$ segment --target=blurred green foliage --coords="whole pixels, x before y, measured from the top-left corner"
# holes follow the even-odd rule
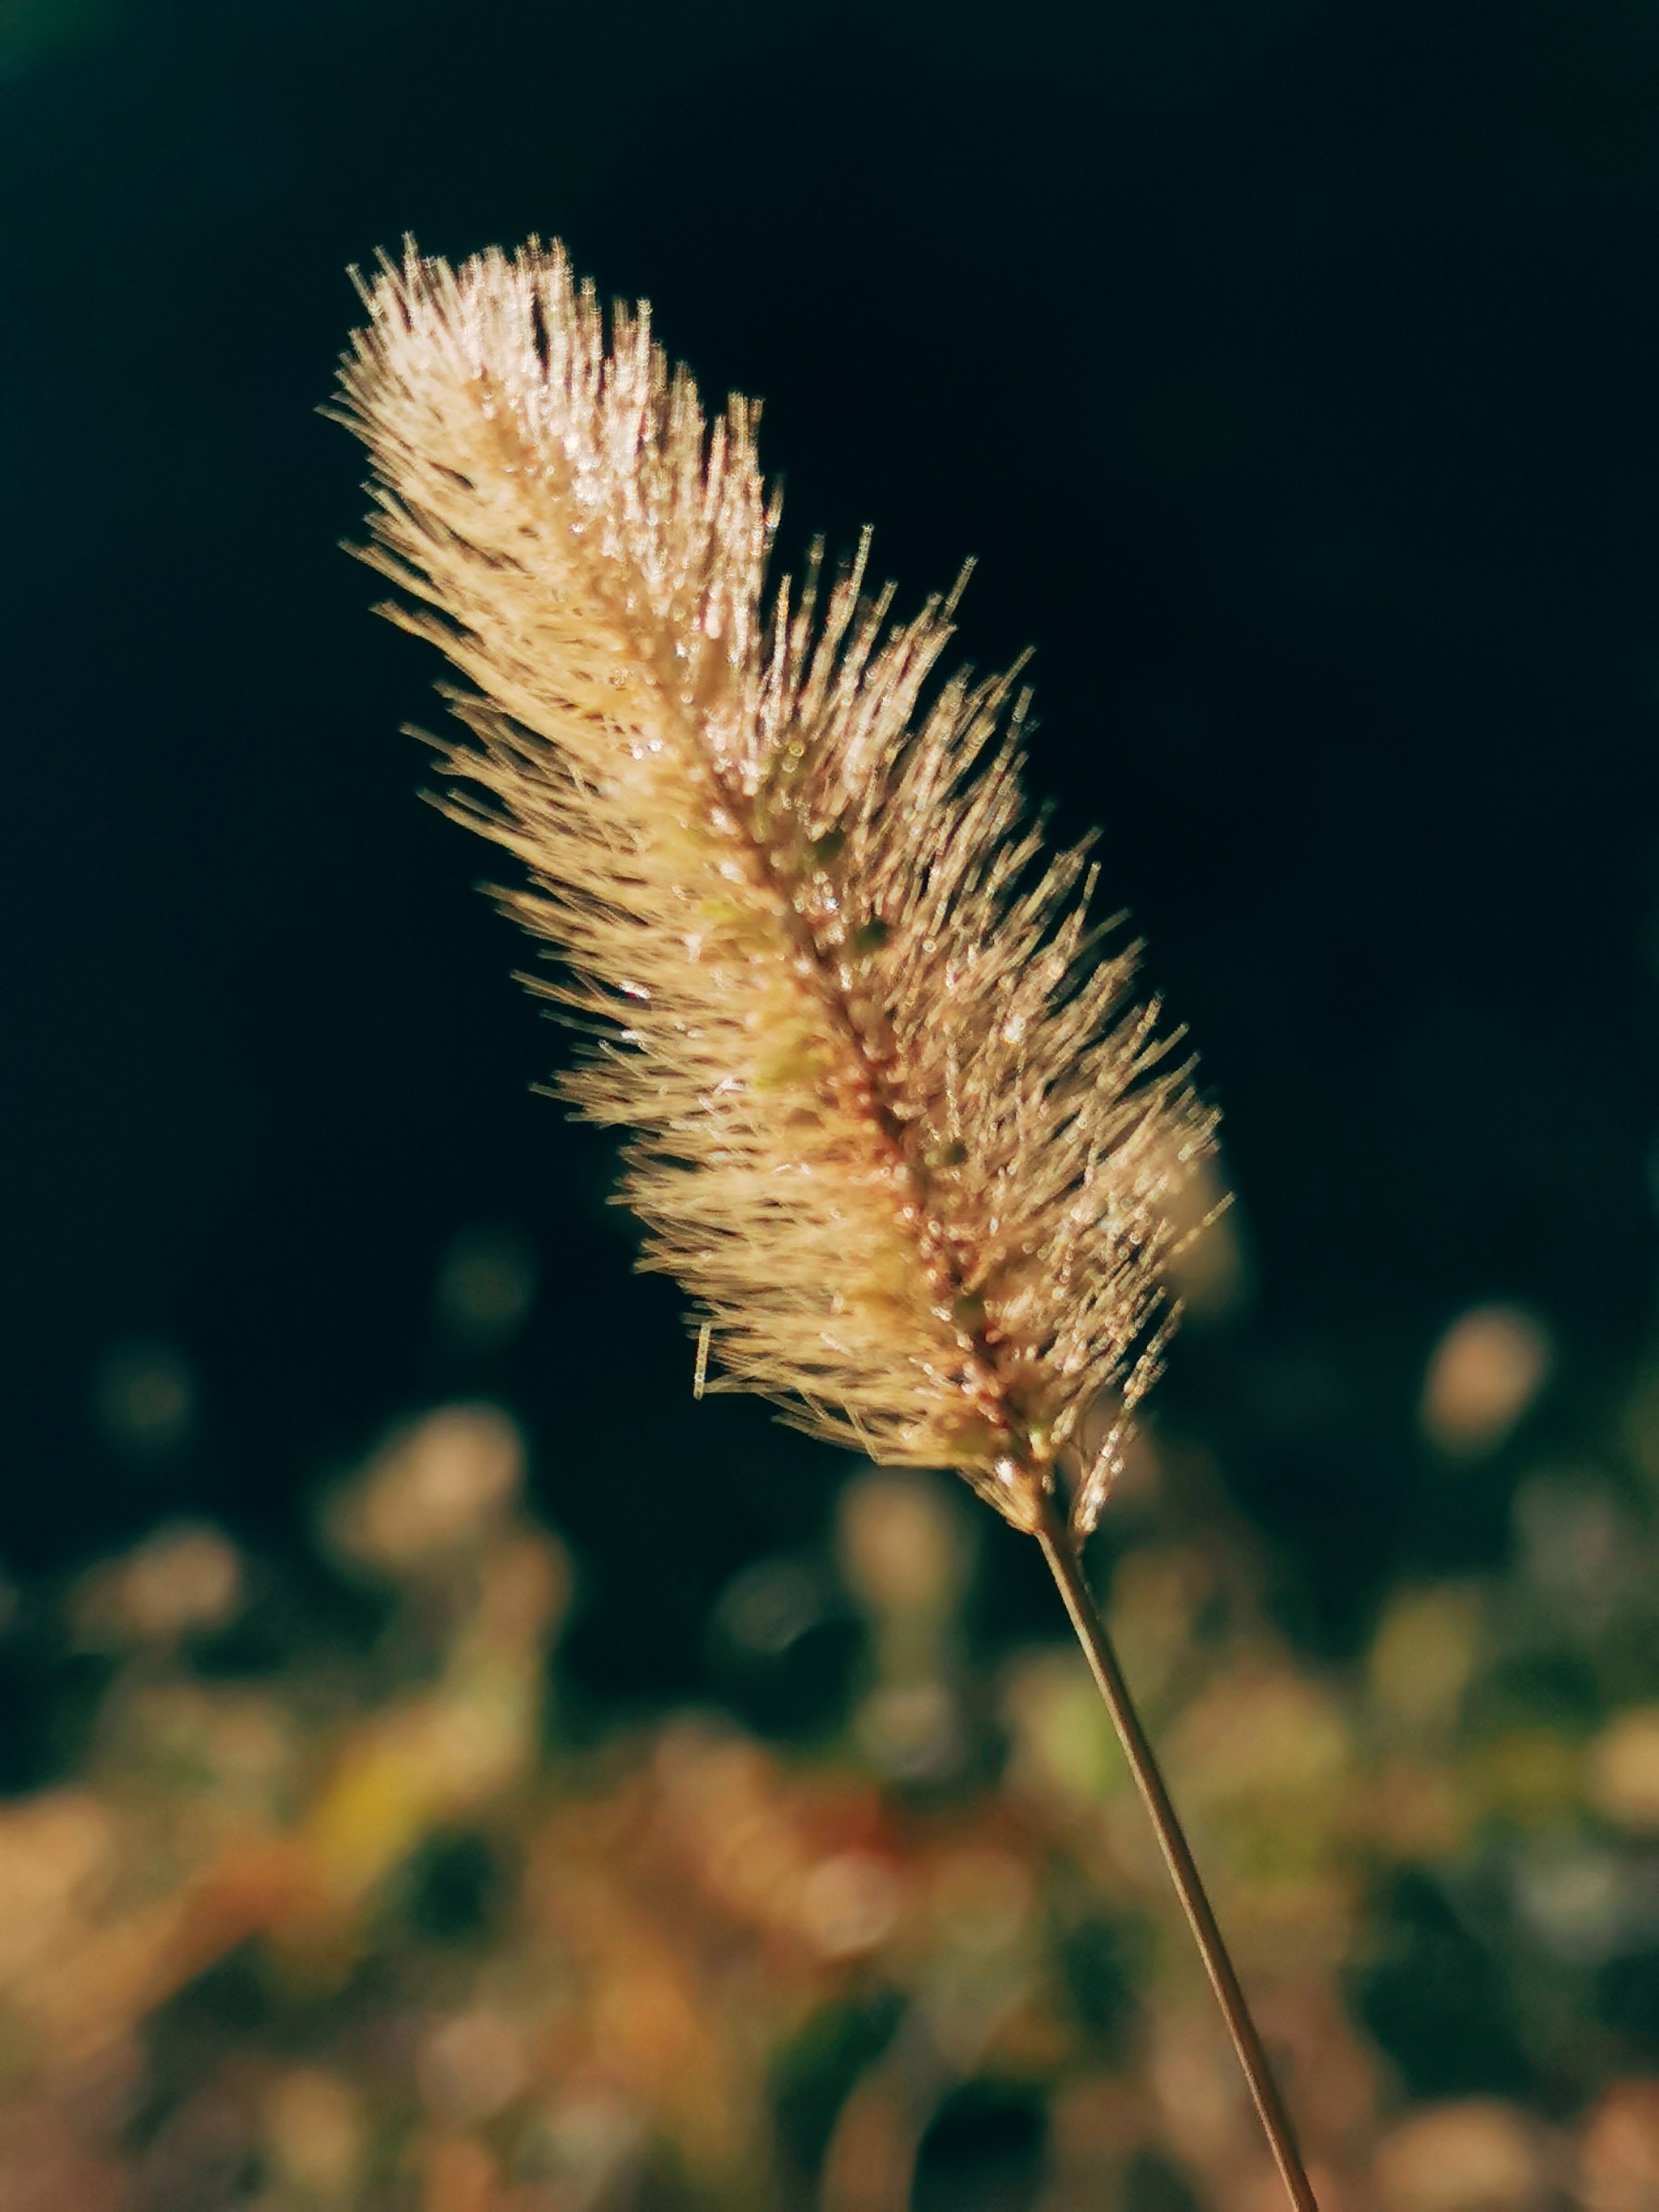
[[[0,2201],[33,2211],[596,2212],[701,2207],[877,2212],[1267,2206],[1273,2196],[1241,2086],[1104,1720],[1075,1652],[975,1631],[976,1551],[988,1521],[944,1478],[852,1472],[826,1548],[752,1564],[709,1622],[731,1705],[574,1726],[557,1656],[580,1568],[526,1504],[520,1433],[483,1402],[448,1406],[401,1427],[326,1501],[319,1529],[336,1598],[308,1598],[208,1525],[169,1526],[59,1589],[16,1594],[9,1638],[31,1648],[79,1747],[61,1778],[0,1809]],[[1114,1504],[1106,1603],[1280,2065],[1327,2205],[1406,2212],[1540,2212],[1569,2198],[1601,2212],[1642,2212],[1659,2188],[1659,1513],[1650,1393],[1636,1394],[1622,1455],[1524,1476],[1502,1571],[1397,1588],[1352,1668],[1314,1663],[1272,1621],[1273,1564],[1229,1505],[1210,1454],[1167,1431],[1139,1443]],[[1449,1331],[1426,1379],[1423,1418],[1455,1467],[1520,1417],[1547,1363],[1514,1358],[1525,1317],[1480,1311]]]

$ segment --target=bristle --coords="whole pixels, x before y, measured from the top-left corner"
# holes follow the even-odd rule
[[[343,366],[343,416],[371,450],[376,477],[373,559],[416,604],[395,617],[436,643],[477,690],[452,703],[469,735],[441,747],[454,814],[515,854],[529,878],[511,910],[562,957],[562,971],[538,988],[606,1034],[563,1085],[589,1117],[630,1129],[628,1194],[650,1228],[649,1260],[688,1287],[726,1386],[762,1391],[805,1428],[891,1463],[956,1467],[1015,1524],[1029,1528],[1085,1407],[1110,1395],[1126,1420],[1156,1370],[1170,1320],[1159,1278],[1175,1237],[1167,1200],[1211,1142],[1212,1120],[1131,993],[1135,950],[1102,958],[1085,914],[1093,878],[1082,847],[1046,856],[1019,788],[1022,705],[1012,679],[938,676],[955,601],[934,599],[902,623],[865,586],[863,552],[827,591],[765,590],[775,510],[757,468],[752,407],[738,398],[709,426],[689,376],[670,371],[642,308],[604,316],[556,246],[449,266],[408,254],[365,288],[369,319]],[[1122,1426],[1073,1484],[1073,1525],[1093,1526],[1121,1447]]]

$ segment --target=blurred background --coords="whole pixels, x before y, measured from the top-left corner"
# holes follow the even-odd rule
[[[434,252],[557,234],[605,292],[644,295],[706,389],[764,397],[763,454],[787,479],[786,559],[869,524],[907,605],[976,556],[961,643],[981,666],[1036,648],[1033,779],[1066,835],[1103,825],[1104,892],[1149,938],[1148,976],[1199,1046],[1237,1204],[1188,1259],[1191,1318],[1091,1563],[1287,2080],[1328,2212],[1641,2212],[1659,2204],[1659,1052],[1658,12],[1648,5],[1253,5],[599,9],[434,0],[0,0],[0,632],[6,662],[7,1064],[0,1422],[0,2202],[21,2212],[678,2212],[721,2206],[854,2212],[1255,2212],[1274,2200],[1221,2033],[1035,1554],[945,1480],[884,1477],[781,1431],[757,1404],[690,1399],[694,1350],[672,1285],[635,1279],[610,1146],[531,1091],[569,1051],[511,978],[526,950],[475,892],[482,854],[417,800],[434,662],[368,614],[374,580],[334,548],[361,528],[360,455],[316,410],[356,307],[344,270],[412,231]]]

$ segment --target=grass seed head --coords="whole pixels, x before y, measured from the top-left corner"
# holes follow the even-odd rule
[[[1172,1317],[1161,1279],[1177,1237],[1169,1203],[1212,1143],[1212,1117],[1133,990],[1137,948],[1103,955],[1086,915],[1094,875],[1084,846],[1049,852],[1021,793],[1023,699],[1013,678],[940,673],[955,595],[895,620],[891,590],[867,587],[866,548],[833,579],[815,558],[802,586],[767,581],[777,511],[756,458],[756,408],[736,398],[711,422],[687,374],[669,368],[642,307],[604,313],[556,245],[447,264],[408,252],[362,288],[368,316],[342,366],[340,412],[371,453],[375,505],[368,557],[404,593],[393,617],[439,646],[467,682],[449,701],[463,732],[439,744],[452,813],[514,854],[526,879],[505,903],[560,959],[538,988],[600,1037],[562,1084],[586,1116],[629,1130],[627,1194],[648,1226],[647,1264],[676,1275],[695,1299],[713,1387],[759,1390],[810,1431],[895,1465],[955,1467],[1014,1524],[1029,1528],[1088,1407],[1108,1396],[1129,1417],[1156,1372]],[[1093,1526],[1121,1449],[1121,1422],[1073,1483],[1073,1526]]]

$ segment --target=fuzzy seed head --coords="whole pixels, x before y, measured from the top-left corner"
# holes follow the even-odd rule
[[[710,424],[687,374],[669,368],[642,307],[604,314],[556,245],[449,265],[408,252],[363,289],[368,319],[343,363],[341,413],[374,461],[373,562],[406,594],[393,618],[436,644],[468,682],[449,702],[465,732],[439,744],[451,812],[515,855],[526,879],[504,903],[560,960],[538,988],[599,1037],[563,1087],[588,1118],[629,1130],[627,1194],[648,1226],[647,1260],[690,1291],[722,1386],[761,1391],[808,1431],[892,1464],[955,1467],[1014,1524],[1030,1528],[1085,1411],[1104,1395],[1123,1416],[1072,1485],[1073,1526],[1091,1528],[1174,1319],[1160,1280],[1177,1237],[1168,1201],[1212,1143],[1213,1121],[1132,990],[1137,948],[1105,954],[1087,915],[1095,873],[1085,845],[1048,854],[1020,792],[1022,700],[1011,678],[939,673],[954,600],[894,621],[891,590],[867,591],[864,550],[833,581],[767,586],[776,514],[755,453],[756,407],[738,398]]]

